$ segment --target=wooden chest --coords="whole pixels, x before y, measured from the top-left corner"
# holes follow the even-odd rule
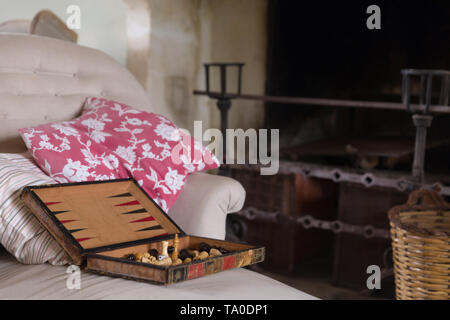
[[[279,174],[271,176],[261,176],[259,171],[244,167],[233,167],[221,166],[228,176],[240,182],[247,192],[244,207],[244,211],[249,208],[255,208],[271,214],[280,213],[275,220],[262,216],[249,219],[243,214],[232,214],[228,215],[229,234],[239,240],[251,243],[259,243],[267,249],[265,260],[260,266],[265,270],[289,275],[302,271],[302,267],[310,261],[332,254],[334,234],[328,231],[312,228],[306,229],[300,224],[294,222],[296,218],[306,215],[310,215],[317,219],[330,220],[336,220],[337,187],[333,182],[321,179],[307,178],[300,174]],[[235,225],[244,227],[234,227]]]
[[[233,268],[241,267],[263,261],[265,256],[265,248],[232,242],[186,235],[154,201],[132,179],[116,180],[25,187],[21,195],[22,200],[65,250],[76,264],[87,270],[113,276],[145,281],[157,284],[170,284],[199,277]],[[178,249],[189,249],[198,250],[201,243],[225,249],[223,254],[176,265],[163,266],[154,264],[128,260],[126,255],[157,249],[160,253],[164,242],[173,247],[175,236],[178,240]]]
[[[388,238],[366,238],[360,235],[345,233],[339,233],[336,237],[336,243],[334,255],[334,259],[333,274],[332,278],[333,284],[360,290],[366,289],[367,273],[367,267],[371,265],[378,265],[382,270],[386,268],[392,267],[392,262],[389,254],[392,241]],[[376,228],[389,230],[389,221],[387,215],[388,210],[394,206],[406,202],[408,195],[407,193],[376,187],[368,188],[359,185],[348,183],[340,183],[340,190],[338,214],[338,218],[341,222],[362,226],[367,225],[371,225]],[[387,283],[383,283],[382,289],[386,295],[393,283],[388,286]]]

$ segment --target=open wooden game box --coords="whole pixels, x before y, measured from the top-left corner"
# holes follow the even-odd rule
[[[169,284],[200,277],[233,268],[241,267],[264,261],[265,248],[245,244],[187,235],[171,219],[140,187],[133,179],[34,186],[24,187],[20,198],[64,249],[76,264],[87,270],[113,276],[146,281],[157,284]],[[160,254],[168,251],[172,247],[171,255],[179,264],[160,265],[166,256]],[[153,259],[151,264],[148,260],[135,258],[143,254]],[[176,257],[188,252],[191,256],[182,260]],[[210,254],[205,258],[204,251],[209,249]],[[155,259],[148,252],[153,253],[158,252]],[[173,257],[173,251],[177,251],[177,256]]]

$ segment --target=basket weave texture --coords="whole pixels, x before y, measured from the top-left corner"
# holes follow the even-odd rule
[[[396,298],[400,300],[435,299],[443,299],[448,300],[450,296],[450,205],[437,192],[426,190],[417,190],[410,194],[407,204],[394,207],[388,213],[390,222],[394,264],[396,292]]]

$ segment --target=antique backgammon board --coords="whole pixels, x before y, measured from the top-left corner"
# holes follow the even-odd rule
[[[264,260],[265,248],[220,240],[186,235],[181,229],[140,187],[133,179],[117,180],[34,186],[28,186],[23,189],[21,199],[71,257],[74,263],[87,270],[113,276],[145,281],[157,284],[170,284],[260,262]],[[198,248],[205,245],[223,250],[223,254],[176,265],[159,265],[127,259],[130,254],[164,250],[163,246],[175,245],[178,250]]]

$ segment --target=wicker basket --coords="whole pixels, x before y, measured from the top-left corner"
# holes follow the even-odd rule
[[[448,300],[450,296],[450,204],[434,191],[418,190],[411,193],[406,205],[396,206],[389,211],[395,275],[396,293],[396,298],[400,300],[421,299],[443,299]]]

